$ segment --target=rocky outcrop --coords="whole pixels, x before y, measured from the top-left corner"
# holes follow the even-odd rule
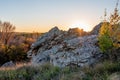
[[[98,35],[101,27],[103,23],[102,22],[100,23],[94,27],[92,31],[91,32],[92,35]]]
[[[47,62],[49,62],[55,66],[63,67],[71,65],[76,65],[80,67],[87,66],[87,65],[91,65],[98,61],[101,56],[99,47],[97,45],[98,40],[97,35],[86,35],[86,32],[83,31],[78,29],[78,28],[71,29],[68,31],[62,31],[60,30],[56,27],[50,30],[50,31],[39,38],[36,42],[31,45],[31,49],[28,53],[28,57],[31,57],[31,60],[33,64],[43,64]]]

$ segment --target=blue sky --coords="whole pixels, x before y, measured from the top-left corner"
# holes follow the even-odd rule
[[[117,0],[0,0],[0,20],[3,21],[8,21],[15,25],[16,27],[16,31],[27,32],[34,32],[32,31],[41,32],[45,32],[49,30],[51,28],[55,26],[57,26],[61,29],[66,30],[72,26],[72,25],[76,24],[80,24],[80,26],[84,26],[86,25],[89,31],[91,29],[102,20],[101,17],[102,16],[104,15],[104,9],[107,8],[107,11],[108,15],[113,12],[115,5]]]

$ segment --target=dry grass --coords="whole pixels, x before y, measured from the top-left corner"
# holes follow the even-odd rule
[[[110,80],[107,78],[113,78],[109,76],[113,75],[112,74],[117,72],[119,74],[120,73],[120,64],[119,62],[113,63],[112,63],[108,61],[109,62],[106,62],[100,63],[95,66],[91,68],[92,67],[87,67],[82,69],[77,67],[66,67],[61,69],[61,68],[53,66],[49,64],[45,64],[40,66],[31,66],[31,64],[29,63],[17,63],[15,67],[11,68],[12,67],[8,68],[1,68],[0,71],[0,80]],[[116,78],[116,75],[114,77]],[[118,77],[120,76],[118,75],[117,77]]]

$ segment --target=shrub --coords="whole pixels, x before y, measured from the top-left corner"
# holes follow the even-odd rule
[[[117,7],[116,7],[113,14],[110,16],[110,20],[108,21],[104,20],[104,21],[101,27],[99,35],[99,43],[100,49],[104,52],[102,53],[107,53],[109,57],[109,58],[113,59],[117,58],[117,56],[119,53],[118,54],[116,50],[120,48],[120,18]],[[106,18],[106,15],[105,16]]]
[[[101,27],[99,35],[99,45],[102,51],[106,53],[113,47],[113,43],[109,35],[108,29],[109,23],[105,22],[104,22]]]

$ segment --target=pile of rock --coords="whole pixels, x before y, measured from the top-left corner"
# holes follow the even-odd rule
[[[36,65],[37,64],[43,64],[47,62],[49,62],[55,66],[64,67],[70,65],[76,65],[80,67],[87,66],[91,65],[98,61],[101,56],[100,50],[97,44],[98,40],[97,35],[86,35],[86,32],[82,31],[84,30],[80,30],[77,28],[71,29],[68,31],[62,31],[60,30],[56,27],[55,27],[48,32],[39,38],[36,42],[31,45],[31,48],[29,52],[28,53],[28,57],[32,57],[31,58],[32,63]]]

